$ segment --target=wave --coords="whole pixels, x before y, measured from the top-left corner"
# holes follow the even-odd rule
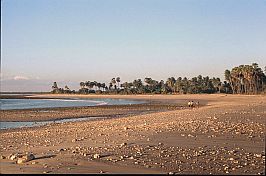
[[[103,105],[107,105],[109,103],[105,102],[100,103],[96,104],[98,106]]]
[[[54,101],[69,102],[83,102],[94,103],[98,105],[105,104],[107,104],[107,102],[103,101],[90,100],[86,100],[76,99],[77,100],[71,99],[46,99],[44,100]]]
[[[47,99],[10,99],[7,101],[0,101],[0,108],[1,110],[10,109],[24,109],[39,108],[43,108],[64,107],[80,107],[85,106],[83,107],[92,106],[111,105],[130,104],[141,103],[141,101],[132,101],[121,99],[114,99],[116,100],[110,99],[61,99],[59,98],[55,99],[49,98],[45,98]]]

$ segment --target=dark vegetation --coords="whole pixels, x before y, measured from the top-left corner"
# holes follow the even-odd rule
[[[74,90],[70,90],[68,86],[60,89],[55,81],[52,87],[52,93],[64,93],[68,94],[72,93],[85,94],[183,94],[214,93],[253,94],[266,93],[266,77],[261,68],[259,68],[258,64],[254,63],[251,65],[242,65],[235,67],[231,70],[225,70],[225,81],[221,82],[220,78],[211,78],[208,76],[204,77],[200,75],[191,79],[178,77],[177,79],[173,77],[168,78],[166,81],[162,80],[158,81],[151,78],[145,78],[143,82],[140,78],[132,81],[133,82],[125,82],[121,83],[120,77],[112,78],[109,84],[102,83],[95,81],[90,81],[80,82],[80,89],[76,91]],[[266,66],[265,71],[266,73]]]

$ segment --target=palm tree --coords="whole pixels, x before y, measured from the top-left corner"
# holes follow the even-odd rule
[[[188,93],[189,83],[187,78],[185,76],[182,81],[182,93],[184,94]]]
[[[178,77],[175,84],[175,88],[176,92],[181,93],[182,91],[181,92],[182,88],[182,77]]]
[[[84,93],[84,94],[88,93],[88,89],[84,87],[87,85],[83,82],[80,82],[80,87],[81,87],[79,91],[80,93]]]
[[[85,85],[90,91],[91,87],[90,86],[91,82],[90,81],[86,81],[85,84]]]
[[[90,90],[93,89],[94,85],[95,87],[95,81],[93,81],[89,82],[89,85],[88,85],[90,89]]]
[[[54,82],[52,88],[52,93],[59,93],[59,89],[57,85],[57,82]]]
[[[98,88],[99,91],[100,89],[102,84],[101,83],[97,83],[96,85]]]
[[[65,90],[70,90],[68,86],[66,84],[65,86]]]
[[[113,84],[115,89],[116,89],[116,79],[114,78],[112,78],[111,82],[113,87]]]
[[[80,85],[81,89],[85,88],[85,83],[84,82],[80,82]]]
[[[166,82],[166,85],[170,88],[171,92],[174,92],[175,94],[175,85],[176,81],[174,77],[170,77],[172,78],[168,78]]]
[[[265,75],[262,70],[263,69],[259,68],[257,63],[252,63],[252,65],[241,65],[237,67],[234,67],[231,72],[228,70],[225,71],[225,79],[229,82],[231,87],[233,91],[233,93],[242,93],[249,94],[251,93],[256,94],[263,91],[264,89],[265,79]]]
[[[144,81],[147,85],[146,86],[147,89],[151,94],[152,90],[152,79],[150,78],[145,78]]]
[[[127,82],[123,82],[125,83],[121,84],[121,87],[125,88],[124,89],[124,93],[128,94],[129,91],[127,90],[130,88],[130,84]]]
[[[215,89],[215,91],[220,93],[221,85],[221,83],[220,78],[217,78],[213,77],[211,81]]]
[[[168,92],[165,82],[164,84],[164,80],[161,80],[158,84],[159,90],[160,88],[160,93],[162,93],[166,94]]]
[[[123,88],[122,92],[127,93],[185,93],[210,93],[221,92],[225,93],[256,94],[262,92],[266,92],[266,78],[265,74],[266,70],[266,66],[263,71],[258,65],[257,63],[253,63],[250,65],[241,65],[234,67],[230,70],[225,70],[224,75],[226,80],[222,83],[219,78],[213,77],[211,80],[208,76],[204,77],[200,75],[196,77],[192,77],[191,79],[179,77],[176,80],[174,77],[170,77],[164,82],[163,80],[159,81],[159,82],[148,77],[144,79],[145,85],[143,85],[141,79],[136,79],[132,82],[126,82],[120,85],[120,77],[112,78],[109,84],[109,91],[114,87],[114,91],[110,91],[114,93],[120,92],[120,87]],[[108,90],[108,87],[103,83],[97,83],[97,81],[89,81],[85,82],[80,82],[80,86],[81,88],[79,92],[84,93],[89,89],[86,88],[93,89],[95,85],[100,90]],[[64,89],[58,87],[55,81],[53,87],[52,85],[53,92],[62,92]],[[68,90],[65,86],[65,92]]]
[[[119,89],[120,77],[118,77],[117,76],[116,81],[118,84],[118,89]]]
[[[225,75],[224,73],[225,77],[225,80],[228,81],[232,89],[234,95],[235,91],[232,79],[231,73],[228,69],[226,70],[225,71]]]
[[[104,83],[102,83],[101,86],[103,89],[104,92],[105,90],[106,84]]]
[[[143,85],[141,79],[136,79],[132,82],[132,86],[136,89],[136,92],[141,93],[143,93],[144,89],[143,91]]]
[[[66,93],[70,93],[71,91],[67,85],[65,85],[65,89],[64,92]]]
[[[112,82],[110,82],[109,85],[109,90],[111,90],[113,86]]]
[[[95,86],[94,90],[96,90],[96,89],[98,82],[97,81],[93,81],[92,86],[94,87]]]
[[[57,82],[54,82],[52,88],[53,90],[58,89]]]

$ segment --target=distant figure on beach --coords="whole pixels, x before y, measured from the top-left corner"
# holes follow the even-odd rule
[[[194,105],[194,101],[191,101],[191,106],[193,109]]]
[[[199,108],[200,103],[199,102],[198,100],[196,103],[197,108]]]
[[[191,107],[191,102],[189,100],[188,105],[188,107]]]
[[[194,101],[189,101],[188,104],[189,107],[193,108],[194,106]]]

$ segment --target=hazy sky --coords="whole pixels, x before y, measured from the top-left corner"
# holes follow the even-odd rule
[[[122,82],[140,78],[151,77],[157,80],[165,80],[169,77],[186,76],[190,78],[199,75],[224,78],[223,74],[225,69],[230,69],[241,64],[250,64],[256,61],[263,69],[266,64],[266,0],[261,0],[1,0],[1,15],[2,21],[1,30],[1,91],[49,91],[53,81],[57,81],[62,88],[66,83],[73,89],[77,89],[80,81],[93,80],[109,83],[110,78],[120,76]]]

